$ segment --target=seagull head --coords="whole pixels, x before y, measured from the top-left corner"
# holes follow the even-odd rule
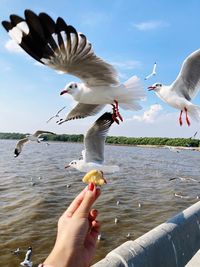
[[[153,91],[158,91],[162,88],[162,84],[160,83],[157,83],[153,84],[153,85],[148,87],[149,92],[150,91],[155,90]]]
[[[78,83],[74,82],[72,82],[68,83],[65,87],[64,90],[61,91],[60,94],[61,95],[68,93],[68,94],[75,95],[78,91]]]
[[[72,160],[69,164],[64,167],[67,168],[71,167],[77,169],[78,167],[78,162],[80,161],[76,160]]]

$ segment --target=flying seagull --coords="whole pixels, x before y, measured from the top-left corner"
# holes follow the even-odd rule
[[[82,172],[88,172],[94,169],[99,170],[105,172],[114,172],[119,171],[119,167],[114,165],[115,166],[104,165],[104,151],[105,141],[108,131],[110,127],[114,121],[113,118],[112,113],[106,112],[100,117],[95,122],[90,129],[89,129],[84,137],[84,145],[85,149],[82,153],[83,158],[78,160],[74,160],[69,163],[69,164],[64,167],[66,168],[71,167],[76,169]]]
[[[81,118],[97,114],[107,104],[111,104],[116,112],[113,112],[113,118],[119,117],[122,120],[118,110],[118,104],[122,109],[135,110],[142,109],[138,101],[144,98],[145,94],[138,77],[134,76],[123,84],[120,84],[118,75],[114,67],[99,57],[95,55],[91,45],[85,35],[77,31],[73,26],[69,25],[59,16],[55,22],[47,13],[41,13],[37,16],[32,10],[25,10],[25,19],[15,14],[10,15],[10,21],[3,21],[2,24],[9,34],[28,54],[41,63],[59,71],[73,75],[84,81],[82,83],[72,82],[66,85],[64,89],[60,94],[70,94],[78,103],[59,124],[72,119]]]
[[[177,148],[173,146],[165,146],[163,147],[167,148],[172,152],[176,153],[180,153],[180,149]]]
[[[51,117],[46,121],[47,123],[54,118],[59,118],[59,113],[67,107],[65,106],[59,110],[55,115]]]
[[[148,75],[145,77],[145,80],[149,79],[151,77],[156,75],[156,69],[157,63],[155,62],[153,66],[152,72]]]
[[[55,133],[47,131],[38,130],[38,132],[37,130],[34,134],[30,135],[27,135],[27,137],[20,140],[18,142],[16,145],[16,147],[14,151],[14,155],[15,157],[19,156],[19,155],[21,152],[24,144],[29,141],[34,141],[39,143],[41,143],[39,142],[43,140],[39,137],[43,134],[55,134]]]
[[[190,126],[189,116],[195,120],[200,122],[200,106],[195,105],[190,102],[192,98],[194,98],[198,92],[200,87],[200,49],[190,54],[184,61],[181,68],[179,74],[176,79],[171,85],[167,86],[163,85],[160,83],[156,83],[148,87],[149,90],[153,90],[156,92],[157,96],[161,98],[165,102],[171,106],[175,108],[180,110],[179,123],[181,127],[183,123],[182,118],[183,111],[185,112],[186,120],[188,126]]]
[[[29,247],[26,253],[24,261],[20,263],[21,266],[32,267],[33,264],[31,260],[32,252],[32,247]]]

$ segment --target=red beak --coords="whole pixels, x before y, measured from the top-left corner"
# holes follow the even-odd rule
[[[149,86],[148,89],[148,91],[154,90],[156,87],[157,86]]]
[[[66,94],[64,93],[68,93],[68,90],[64,89],[66,90],[61,91],[60,94],[61,95]]]

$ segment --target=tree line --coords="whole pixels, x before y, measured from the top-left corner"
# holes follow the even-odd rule
[[[106,143],[110,144],[125,145],[147,145],[168,146],[173,146],[194,147],[199,147],[200,145],[200,140],[198,139],[186,138],[173,138],[151,137],[135,137],[113,136],[108,136],[106,139]],[[44,141],[52,141],[73,142],[83,142],[84,135],[80,134],[71,134],[73,135],[64,134],[56,135],[44,134],[43,137],[44,137]],[[28,133],[27,134],[17,133],[0,133],[0,139],[20,139],[25,138]]]

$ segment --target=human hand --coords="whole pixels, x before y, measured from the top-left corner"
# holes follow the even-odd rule
[[[73,201],[66,211],[63,214],[60,218],[58,222],[58,228],[56,241],[54,247],[52,251],[45,261],[44,265],[50,265],[53,267],[88,267],[95,253],[97,237],[99,233],[100,225],[96,218],[98,213],[97,210],[91,208],[93,204],[100,194],[100,189],[96,187],[93,183],[90,183]]]

